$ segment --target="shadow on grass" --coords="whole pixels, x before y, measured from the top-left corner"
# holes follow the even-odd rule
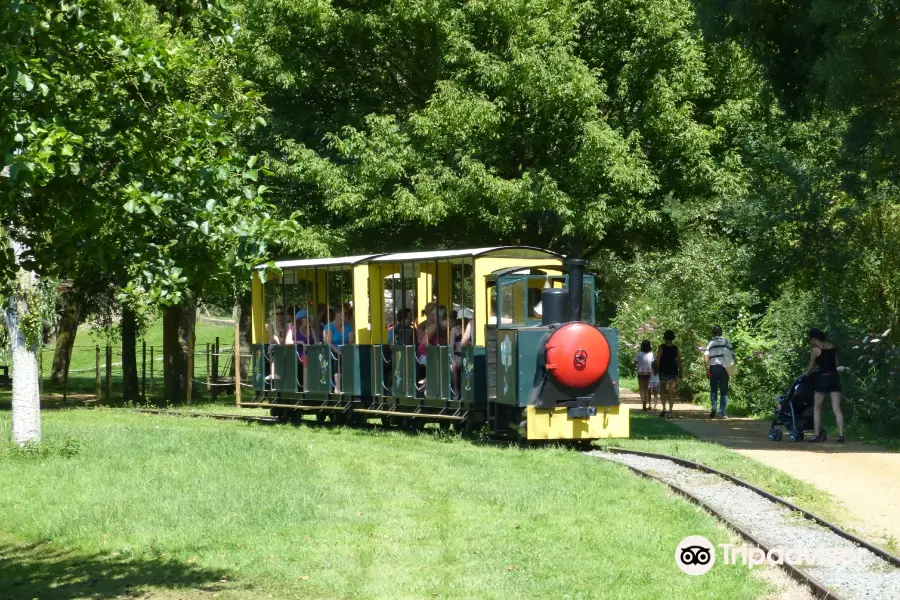
[[[61,549],[49,543],[18,544],[5,541],[0,543],[0,599],[54,599],[58,600],[166,597],[193,598],[235,588],[222,574],[163,559],[141,559],[95,554],[83,554]]]

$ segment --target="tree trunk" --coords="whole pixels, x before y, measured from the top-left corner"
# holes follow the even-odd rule
[[[164,407],[168,403],[178,403],[184,399],[184,389],[182,382],[186,366],[186,362],[180,351],[179,338],[179,328],[182,310],[181,306],[173,306],[164,308],[163,317],[163,376],[164,380],[162,404]]]
[[[71,355],[82,314],[82,300],[72,288],[61,294],[60,299],[62,306],[62,314],[59,322],[51,374],[51,384],[61,385],[67,381],[71,359]]]
[[[8,300],[4,313],[5,321],[9,332],[12,354],[13,382],[12,393],[12,437],[14,442],[23,447],[27,443],[38,443],[41,439],[40,403],[40,388],[38,368],[38,350],[40,346],[42,331],[38,328],[28,336],[25,325],[30,319],[30,307],[24,296],[37,292],[37,276],[32,272],[19,268],[16,277],[17,291]],[[19,264],[22,248],[18,243],[11,242],[16,263]]]
[[[185,303],[181,305],[165,308],[163,315],[163,337],[164,403],[180,403],[186,400],[187,386],[189,382],[187,370],[187,362],[188,352],[192,350],[196,314],[194,303]]]
[[[240,349],[239,354],[242,355],[241,360],[241,380],[247,382],[249,379],[251,347],[251,322],[252,318],[251,309],[251,297],[250,293],[246,293],[241,296],[240,303]]]
[[[182,380],[182,387],[186,400],[187,394],[188,386],[193,386],[193,381],[194,373],[188,373],[189,366],[194,364],[194,360],[188,361],[189,355],[194,352],[194,346],[195,328],[197,317],[197,303],[188,301],[182,305],[180,319],[178,337],[179,349],[182,359],[183,371]]]
[[[139,394],[139,386],[137,365],[136,344],[137,322],[135,312],[124,307],[121,322],[122,345],[121,349],[123,376],[123,400],[132,401],[137,399]]]

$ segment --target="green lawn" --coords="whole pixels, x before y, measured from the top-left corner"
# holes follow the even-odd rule
[[[72,352],[68,390],[92,392],[96,390],[96,347],[100,346],[102,386],[105,385],[106,369],[105,347],[110,342],[101,330],[82,327],[78,332]],[[147,343],[146,368],[147,387],[148,391],[162,386],[162,321],[158,320],[149,327],[142,338],[137,341],[137,363],[140,377],[143,361],[142,342]],[[222,353],[230,352],[234,337],[234,329],[230,326],[201,322],[196,323],[196,353],[194,364],[194,373],[196,380],[205,381],[206,375],[206,344],[213,345],[218,335]],[[55,346],[47,346],[41,350],[45,391],[61,392],[61,386],[51,387],[49,382]],[[111,344],[113,352],[113,365],[111,375],[114,391],[121,385],[122,373],[121,364],[121,340],[113,339]],[[228,358],[220,357],[222,367]]]
[[[617,598],[758,598],[772,590],[741,568],[717,568],[703,577],[684,576],[674,565],[674,548],[686,535],[701,534],[719,544],[730,535],[703,512],[656,484],[631,475],[625,468],[559,448],[529,450],[473,443],[459,438],[340,428],[247,425],[242,423],[144,415],[109,409],[79,409],[44,413],[44,450],[29,454],[0,445],[0,555],[0,598],[114,598],[132,595],[157,599],[207,597],[201,590],[214,590],[219,598],[411,599],[434,598],[498,599]],[[9,439],[9,416],[0,414],[0,439]]]

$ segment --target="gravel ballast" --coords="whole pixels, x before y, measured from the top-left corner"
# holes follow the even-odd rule
[[[744,530],[769,548],[800,549],[807,553],[832,557],[842,552],[853,560],[844,562],[833,560],[821,560],[816,564],[803,564],[798,567],[847,600],[877,599],[882,600],[900,599],[900,570],[879,557],[831,531],[803,518],[795,512],[775,503],[751,490],[737,485],[715,475],[692,469],[667,460],[636,455],[590,451],[589,455],[637,468],[676,486],[689,493],[726,518],[731,524]],[[723,550],[717,549],[717,561],[722,560]]]

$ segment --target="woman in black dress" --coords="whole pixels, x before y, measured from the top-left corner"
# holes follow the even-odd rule
[[[844,421],[841,409],[841,385],[838,373],[838,364],[835,346],[826,341],[826,335],[818,329],[814,328],[809,331],[809,342],[813,347],[807,373],[810,377],[818,366],[814,390],[814,429],[815,437],[808,441],[815,442],[823,441],[823,433],[821,429],[821,418],[824,401],[826,394],[830,395],[833,410],[835,414],[840,436],[836,443],[844,443]]]
[[[683,378],[682,364],[678,347],[674,344],[675,334],[672,330],[666,330],[663,336],[664,343],[658,347],[656,358],[656,367],[660,380],[660,386],[662,394],[663,410],[660,416],[671,418],[675,397],[675,383]],[[670,406],[666,412],[666,400],[668,396]]]

